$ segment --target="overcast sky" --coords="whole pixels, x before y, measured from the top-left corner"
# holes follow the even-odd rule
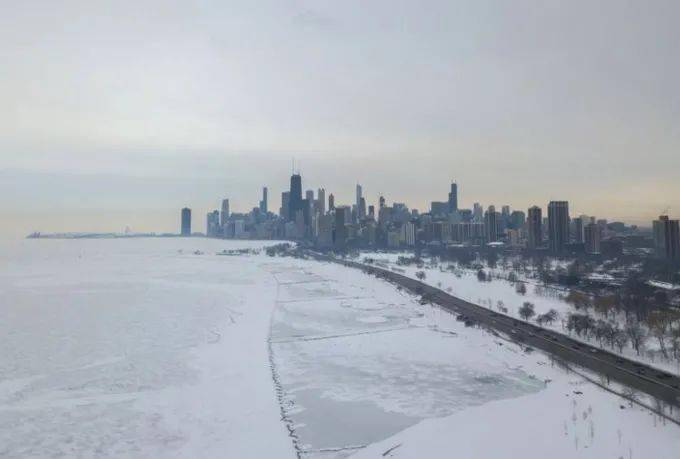
[[[177,231],[180,207],[192,207],[202,231],[206,212],[228,196],[237,211],[256,206],[262,185],[270,186],[270,207],[278,209],[281,191],[288,186],[292,156],[300,160],[304,189],[323,186],[341,202],[352,202],[355,183],[362,183],[370,202],[379,195],[423,209],[433,200],[445,200],[451,179],[459,183],[461,204],[506,205],[521,209],[553,199],[569,199],[572,211],[645,224],[669,205],[671,215],[680,215],[680,1],[364,1],[56,1],[0,1],[0,207],[3,216],[0,233],[22,234],[32,230],[133,230]]]

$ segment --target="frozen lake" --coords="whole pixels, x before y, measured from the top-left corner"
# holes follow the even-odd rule
[[[465,408],[494,400],[514,397],[542,390],[546,385],[510,362],[504,352],[499,353],[491,340],[460,332],[460,325],[446,313],[417,303],[414,298],[383,282],[367,282],[364,273],[339,268],[334,265],[318,265],[311,270],[303,268],[277,268],[278,302],[272,324],[271,341],[280,380],[287,395],[284,404],[300,438],[301,449],[312,457],[330,456],[343,457],[355,447],[367,445],[398,432],[427,418],[443,417]]]
[[[263,246],[262,242],[175,239],[111,240],[23,240],[0,247],[0,457],[289,457],[340,458],[352,455],[381,458],[390,447],[395,457],[449,457],[453,446],[465,457],[496,457],[503,446],[514,457],[639,457],[674,458],[680,446],[679,428],[557,367],[543,354],[527,351],[478,329],[465,327],[451,316],[361,272],[336,265],[255,254],[239,256],[216,256],[223,249]],[[526,432],[541,432],[528,449],[524,449]]]

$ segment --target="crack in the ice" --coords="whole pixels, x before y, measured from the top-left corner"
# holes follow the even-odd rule
[[[271,334],[273,318],[273,312],[270,318],[270,329],[268,339],[268,344],[269,362],[276,394],[280,406],[281,420],[288,431],[288,434],[291,439],[296,455],[297,459],[303,459],[303,453],[302,448],[299,443],[299,438],[296,433],[293,421],[287,413],[285,406],[285,401],[284,390],[280,380],[280,376],[275,364],[274,357],[273,343],[271,339]],[[276,296],[278,300],[280,289],[280,284],[274,274],[274,277],[277,283]]]
[[[336,300],[351,299],[353,300],[372,299],[372,297],[356,296],[346,296],[334,297],[328,296],[330,297],[317,297],[300,299],[286,300],[278,300],[276,304],[282,304],[295,303],[321,301]]]
[[[357,450],[365,448],[369,445],[347,445],[349,446],[334,447],[330,447],[314,449],[310,448],[301,450],[305,454],[314,453],[339,452]]]
[[[383,333],[397,331],[419,328],[423,328],[419,326],[407,325],[409,326],[398,327],[386,329],[372,330],[342,334],[331,335],[310,337],[302,337],[293,339],[273,340],[270,339],[270,343],[278,344],[298,342],[323,340],[339,338],[363,335]]]

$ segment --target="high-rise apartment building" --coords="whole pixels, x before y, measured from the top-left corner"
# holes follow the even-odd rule
[[[655,248],[658,256],[672,260],[676,260],[680,259],[680,225],[678,220],[671,220],[668,216],[664,215],[659,217],[659,219],[653,222],[653,232]]]
[[[183,208],[181,211],[181,236],[191,236],[191,209],[187,208]]]
[[[549,247],[552,252],[558,253],[564,251],[566,246],[569,242],[569,210],[567,201],[551,201],[548,206],[548,229]]]
[[[589,223],[583,229],[583,237],[585,244],[585,249],[586,253],[592,254],[596,254],[600,253],[601,247],[601,238],[602,232],[601,228],[597,224]]]
[[[334,242],[334,246],[339,249],[344,249],[346,245],[347,233],[346,221],[349,216],[348,214],[350,211],[349,207],[344,206],[340,206],[335,209],[335,219]]]
[[[498,214],[495,210],[495,206],[491,205],[485,214],[485,222],[486,242],[495,242],[498,240],[499,226],[499,221]]]
[[[542,228],[543,222],[542,213],[542,209],[536,205],[528,209],[527,228],[527,235],[528,233],[527,244],[528,248],[533,249],[541,247],[543,243],[543,232]]]
[[[573,220],[574,234],[574,242],[579,243],[585,243],[585,229],[590,223],[584,221],[582,217],[578,217]]]
[[[206,221],[206,237],[218,237],[220,232],[220,213],[217,209],[213,211],[208,213]]]
[[[317,209],[320,214],[323,215],[326,213],[325,190],[324,188],[323,188],[319,188],[317,194]]]

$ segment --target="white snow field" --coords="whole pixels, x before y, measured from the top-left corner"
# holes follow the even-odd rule
[[[362,457],[553,458],[677,458],[680,447],[680,427],[561,368],[542,352],[530,352],[480,329],[467,328],[454,317],[360,271],[328,263],[260,255],[217,256],[224,249],[263,246],[262,242],[161,238],[120,240],[27,240],[0,247],[0,457],[93,457],[326,458]]]
[[[226,244],[204,239],[174,239],[86,240],[26,240],[8,248],[3,246],[0,273],[0,457],[214,457],[235,458],[296,457],[286,427],[280,422],[280,409],[273,389],[267,343],[271,311],[275,304],[276,282],[246,257],[214,256]],[[231,242],[229,248],[253,245],[247,242]]]

